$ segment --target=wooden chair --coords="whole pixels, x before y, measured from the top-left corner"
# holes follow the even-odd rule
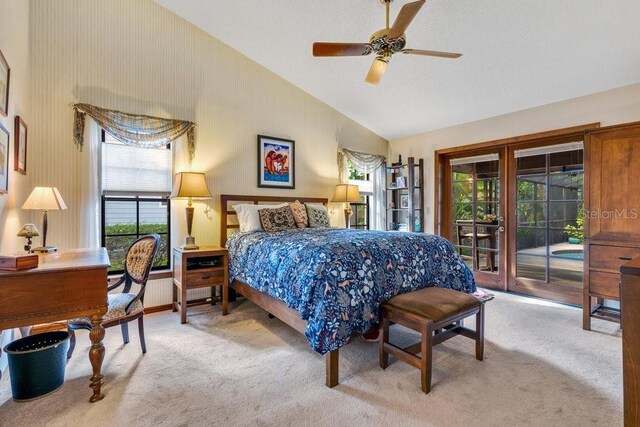
[[[480,265],[479,242],[485,240],[488,242],[489,247],[493,249],[493,243],[496,235],[488,233],[473,233],[473,225],[461,223],[458,220],[456,224],[457,230],[457,238],[460,252],[462,251],[461,247],[464,239],[469,239],[473,241],[472,246],[475,247],[474,253],[475,265],[476,269],[480,270]],[[486,268],[490,271],[494,271],[494,254],[489,251],[485,254],[486,260]]]
[[[124,274],[118,281],[107,287],[108,291],[112,291],[123,285],[122,293],[108,293],[108,311],[104,317],[103,324],[104,328],[120,325],[122,330],[123,340],[126,345],[129,341],[128,323],[137,319],[142,352],[146,354],[146,346],[144,338],[144,330],[143,319],[144,311],[143,304],[146,285],[151,268],[159,247],[160,236],[155,233],[138,238],[127,250],[124,266]],[[77,318],[67,321],[68,330],[71,336],[67,358],[71,358],[74,350],[76,341],[74,331],[78,329],[92,330],[90,318]],[[141,287],[137,294],[130,293],[133,282]]]

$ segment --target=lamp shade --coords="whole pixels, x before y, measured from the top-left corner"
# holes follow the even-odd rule
[[[175,175],[173,190],[170,196],[172,198],[191,198],[208,199],[212,198],[206,182],[204,173],[192,172],[180,172]]]
[[[345,184],[337,184],[336,187],[332,202],[353,203],[361,202],[361,197],[359,192],[359,188],[357,185]]]
[[[40,236],[40,233],[35,224],[29,223],[24,225],[18,233],[17,236],[22,237],[26,237],[30,238],[31,237]]]
[[[35,187],[27,199],[22,206],[22,209],[43,210],[61,210],[68,209],[57,188],[53,187]]]

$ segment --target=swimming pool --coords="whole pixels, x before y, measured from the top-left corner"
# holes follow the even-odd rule
[[[556,250],[551,253],[551,255],[562,258],[574,260],[578,260],[583,261],[584,259],[584,254],[583,250]]]

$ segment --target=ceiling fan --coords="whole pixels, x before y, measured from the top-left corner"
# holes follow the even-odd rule
[[[313,47],[313,56],[318,57],[353,56],[366,56],[373,52],[377,55],[365,79],[366,83],[375,84],[380,83],[393,54],[398,53],[449,58],[459,58],[462,54],[415,49],[405,49],[406,37],[404,33],[427,0],[421,0],[405,4],[398,15],[392,27],[389,27],[390,19],[390,3],[394,0],[379,0],[386,6],[386,28],[375,32],[370,38],[369,43],[348,43],[314,42]]]

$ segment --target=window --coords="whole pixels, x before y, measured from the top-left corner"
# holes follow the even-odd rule
[[[369,174],[365,174],[358,172],[350,161],[347,161],[347,165],[349,174],[349,184],[358,185],[361,197],[361,203],[351,203],[353,213],[350,219],[350,227],[357,229],[369,229],[370,225],[370,207],[373,196],[373,183]]]
[[[141,236],[156,232],[161,238],[160,246],[152,270],[169,268],[170,228],[170,203],[169,198],[172,182],[172,154],[170,146],[156,149],[139,148],[125,145],[106,132],[102,130],[101,165],[102,203],[102,234],[101,238],[102,246],[107,248],[111,263],[110,274],[123,273],[125,252],[128,246]]]

